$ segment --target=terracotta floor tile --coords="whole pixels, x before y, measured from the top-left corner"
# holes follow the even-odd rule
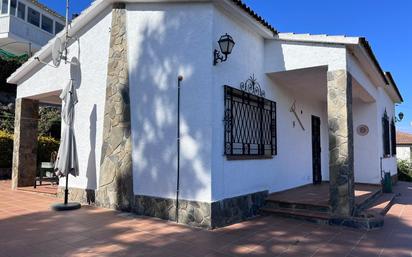
[[[41,257],[85,257],[126,256],[193,257],[278,256],[330,256],[334,257],[391,256],[411,257],[412,233],[412,190],[408,189],[412,184],[399,183],[395,189],[402,191],[402,196],[397,198],[397,202],[385,218],[385,227],[379,230],[367,232],[340,227],[314,224],[290,219],[268,216],[258,218],[212,231],[201,230],[153,218],[138,216],[84,205],[80,210],[66,213],[58,213],[50,210],[50,205],[62,200],[42,195],[10,190],[10,181],[0,181],[0,257],[36,256]]]

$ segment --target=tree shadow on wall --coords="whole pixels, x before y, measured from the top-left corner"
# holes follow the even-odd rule
[[[174,199],[176,193],[177,173],[177,77],[181,74],[184,78],[181,93],[181,159],[180,196],[185,199],[210,199],[211,175],[211,158],[212,130],[211,114],[203,111],[212,107],[208,101],[212,94],[208,81],[200,81],[208,73],[198,67],[211,66],[211,45],[200,37],[202,34],[200,30],[204,18],[199,19],[199,14],[196,10],[202,11],[201,5],[197,6],[195,12],[185,12],[177,7],[166,6],[152,5],[138,5],[130,7],[130,11],[141,11],[138,26],[128,29],[129,38],[129,49],[136,51],[129,53],[129,58],[133,61],[130,66],[131,119],[132,123],[134,195],[154,195]],[[192,48],[196,43],[200,46],[201,50]],[[187,26],[187,20],[193,21],[191,26]]]

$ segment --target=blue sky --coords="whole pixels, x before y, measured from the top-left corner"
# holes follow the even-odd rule
[[[278,31],[285,32],[323,34],[357,36],[363,36],[368,39],[383,69],[391,72],[406,102],[396,108],[405,114],[404,120],[398,126],[400,130],[412,132],[412,90],[409,89],[412,85],[412,1],[408,0],[361,0],[347,0],[343,1],[319,0],[304,1],[299,0],[276,1],[272,0],[244,0],[248,5],[275,27]],[[65,9],[65,0],[41,0],[41,2],[64,15]],[[90,4],[92,0],[71,0],[72,12],[78,13]]]

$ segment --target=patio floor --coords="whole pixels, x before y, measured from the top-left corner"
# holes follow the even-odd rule
[[[54,185],[48,182],[43,182],[42,185],[37,185],[35,189],[33,186],[21,187],[19,187],[18,190],[35,193],[39,193],[52,196],[57,196],[58,189],[58,185]]]
[[[330,256],[334,257],[345,256],[351,257],[370,256],[379,256],[412,257],[412,183],[399,183],[394,189],[402,195],[397,198],[395,205],[391,208],[385,219],[385,226],[380,230],[368,232],[347,228],[313,224],[290,219],[274,217],[262,217],[213,231],[206,231],[151,218],[138,217],[130,214],[86,206],[77,211],[58,213],[50,210],[50,205],[60,200],[52,197],[19,191],[10,191],[10,181],[0,181],[0,257],[37,256],[41,257],[62,256],[137,256],[192,257],[269,256]]]

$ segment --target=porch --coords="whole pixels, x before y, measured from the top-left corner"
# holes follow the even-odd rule
[[[306,182],[294,186],[305,185],[312,179],[314,184],[322,183],[319,185],[308,185],[274,194],[268,198],[268,202],[274,202],[296,206],[307,205],[311,209],[325,211],[327,215],[318,215],[326,218],[333,217],[351,217],[358,212],[358,207],[380,192],[380,188],[368,184],[380,184],[380,179],[377,138],[379,138],[377,124],[378,119],[376,105],[376,98],[346,69],[331,71],[329,66],[325,65],[266,73],[278,88],[282,95],[282,99],[288,99],[280,104],[288,107],[286,118],[279,117],[279,129],[287,131],[288,135],[287,143],[282,148],[294,146],[294,154],[289,163],[287,169],[290,174],[294,174],[294,178],[305,178]],[[369,135],[360,135],[357,130],[359,126],[367,126],[363,124],[367,124]]]

